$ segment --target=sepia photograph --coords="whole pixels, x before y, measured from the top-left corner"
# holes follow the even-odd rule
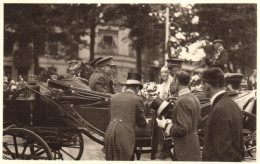
[[[89,3],[85,2],[77,3],[13,3],[2,2],[2,42],[3,94],[2,109],[2,161],[13,160],[46,160],[69,161],[73,160],[88,161],[162,161],[253,162],[258,161],[256,148],[257,100],[257,3],[179,3],[175,2],[169,3]]]

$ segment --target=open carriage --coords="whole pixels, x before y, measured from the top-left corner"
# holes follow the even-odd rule
[[[50,80],[48,84],[53,88],[51,94],[44,95],[37,85],[31,86],[25,86],[8,99],[4,100],[4,110],[9,117],[4,117],[4,122],[6,118],[8,122],[3,132],[3,158],[6,159],[70,159],[79,160],[83,154],[84,148],[84,143],[82,135],[85,135],[94,141],[102,145],[104,144],[103,140],[106,128],[109,122],[109,105],[110,95],[96,92],[86,89],[82,89],[60,82]],[[160,130],[156,125],[155,119],[157,115],[155,111],[150,109],[148,105],[146,112],[146,117],[150,119],[149,125],[144,129],[136,128],[136,148],[135,152],[137,159],[140,159],[142,153],[151,153],[151,159],[155,159],[155,155],[157,150],[158,132]],[[249,112],[243,112],[244,116],[244,131],[246,149],[249,157],[254,157],[251,152],[256,149],[256,102],[256,96],[252,96],[243,104],[242,109]],[[195,93],[199,98],[202,105],[202,120],[199,125],[198,129],[201,143],[203,143],[204,128],[207,118],[208,111],[210,108],[209,100],[203,97],[203,93],[197,92]],[[164,148],[169,150],[171,158],[174,159],[174,144],[170,136],[164,136]],[[233,93],[234,99],[238,99],[244,96],[252,95],[251,91],[239,93]],[[165,117],[170,116],[171,110],[165,112]],[[172,99],[173,106],[175,99]]]
[[[110,95],[85,89],[80,89],[64,83],[51,80],[47,83],[53,89],[49,95],[43,94],[38,86],[25,86],[8,99],[4,99],[4,116],[10,116],[5,118],[5,128],[3,134],[3,159],[62,159],[79,160],[83,154],[84,148],[83,134],[99,144],[104,145],[103,139],[105,135],[105,131],[110,120],[109,115],[109,105]],[[153,146],[153,130],[155,118],[155,113],[151,111],[145,115],[149,119],[149,123],[147,127],[142,129],[136,127],[136,142],[137,148],[135,151],[138,159],[142,153],[151,153],[152,157],[155,154]]]

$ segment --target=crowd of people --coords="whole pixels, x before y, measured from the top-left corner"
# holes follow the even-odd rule
[[[240,109],[236,103],[228,96],[224,87],[224,70],[226,70],[226,53],[221,40],[214,41],[216,51],[214,59],[211,61],[212,67],[205,70],[201,73],[200,77],[192,78],[196,81],[200,80],[200,86],[206,97],[209,98],[212,107],[206,127],[205,137],[202,156],[197,131],[197,127],[198,123],[201,118],[200,111],[201,107],[198,98],[191,93],[191,88],[190,83],[192,79],[188,73],[182,70],[179,64],[168,62],[168,65],[161,67],[161,76],[162,82],[157,86],[158,98],[166,102],[170,96],[176,96],[177,100],[172,113],[171,121],[167,121],[164,117],[156,119],[157,125],[167,134],[171,136],[174,142],[174,147],[176,160],[183,161],[242,161],[244,157],[242,131],[242,114]],[[70,68],[74,75],[77,75],[78,83],[79,88],[85,82],[91,90],[99,92],[111,94],[110,109],[110,122],[106,131],[104,151],[106,160],[134,160],[135,138],[135,126],[144,127],[149,123],[145,116],[145,106],[142,98],[138,94],[143,87],[140,74],[129,72],[126,83],[122,83],[125,87],[123,92],[117,93],[114,85],[113,74],[115,67],[112,56],[107,58],[98,58],[90,63],[88,75],[81,71],[76,71],[79,66],[75,63],[71,63]],[[16,89],[11,85],[19,85],[12,81],[8,84],[7,79],[4,79],[4,92],[9,88],[12,92]],[[252,82],[252,87],[256,89],[256,73],[249,78]],[[59,79],[52,74],[49,78],[56,80]],[[26,83],[22,79],[18,82]],[[82,78],[84,73],[86,78]],[[46,76],[39,76],[42,78]]]

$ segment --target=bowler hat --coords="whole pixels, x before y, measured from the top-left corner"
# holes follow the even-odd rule
[[[156,97],[151,104],[151,108],[155,110],[159,118],[161,118],[161,116],[165,115],[170,108],[170,102],[168,102],[159,98],[160,97]]]
[[[224,44],[224,41],[221,39],[215,39],[213,42],[213,44],[220,42],[220,43]]]
[[[100,60],[96,62],[96,66],[103,66],[108,65],[115,66],[114,62],[113,61],[113,57],[106,57],[108,58],[100,59]]]
[[[183,60],[176,58],[173,58],[165,60],[167,61],[167,65],[168,67],[177,66],[181,66],[183,61]]]
[[[99,57],[95,59],[90,62],[90,66],[94,67],[98,61],[101,61],[99,60],[103,59],[103,57]]]

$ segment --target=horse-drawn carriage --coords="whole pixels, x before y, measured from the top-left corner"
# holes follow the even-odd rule
[[[23,88],[19,90],[9,98],[4,100],[4,118],[3,145],[3,159],[45,159],[49,160],[56,159],[70,159],[79,160],[83,154],[84,148],[83,134],[99,144],[104,145],[103,139],[105,135],[105,131],[109,121],[109,105],[110,95],[76,87],[65,83],[49,79],[48,83],[50,91],[47,94],[42,92],[42,88],[36,85],[23,85]],[[157,150],[158,131],[161,131],[156,125],[155,119],[157,116],[156,109],[151,109],[148,105],[146,111],[146,116],[149,120],[148,126],[144,129],[136,128],[136,147],[135,152],[137,159],[140,159],[142,153],[151,153],[151,159],[156,159],[155,155]],[[254,112],[256,112],[255,95],[246,102],[242,108],[252,112],[243,112],[244,116],[244,131],[246,149],[249,155],[253,156],[251,152],[256,149],[256,118]],[[196,94],[200,99],[202,106],[202,120],[198,127],[201,143],[203,143],[203,132],[205,123],[207,119],[207,114],[210,107],[209,100],[205,98],[198,91]],[[170,136],[164,136],[164,148],[171,150],[170,158],[174,159],[174,144]],[[244,91],[243,94],[233,94],[234,99],[253,93],[250,91]],[[165,113],[165,116],[170,115],[171,109]],[[175,99],[171,99],[173,106]]]

